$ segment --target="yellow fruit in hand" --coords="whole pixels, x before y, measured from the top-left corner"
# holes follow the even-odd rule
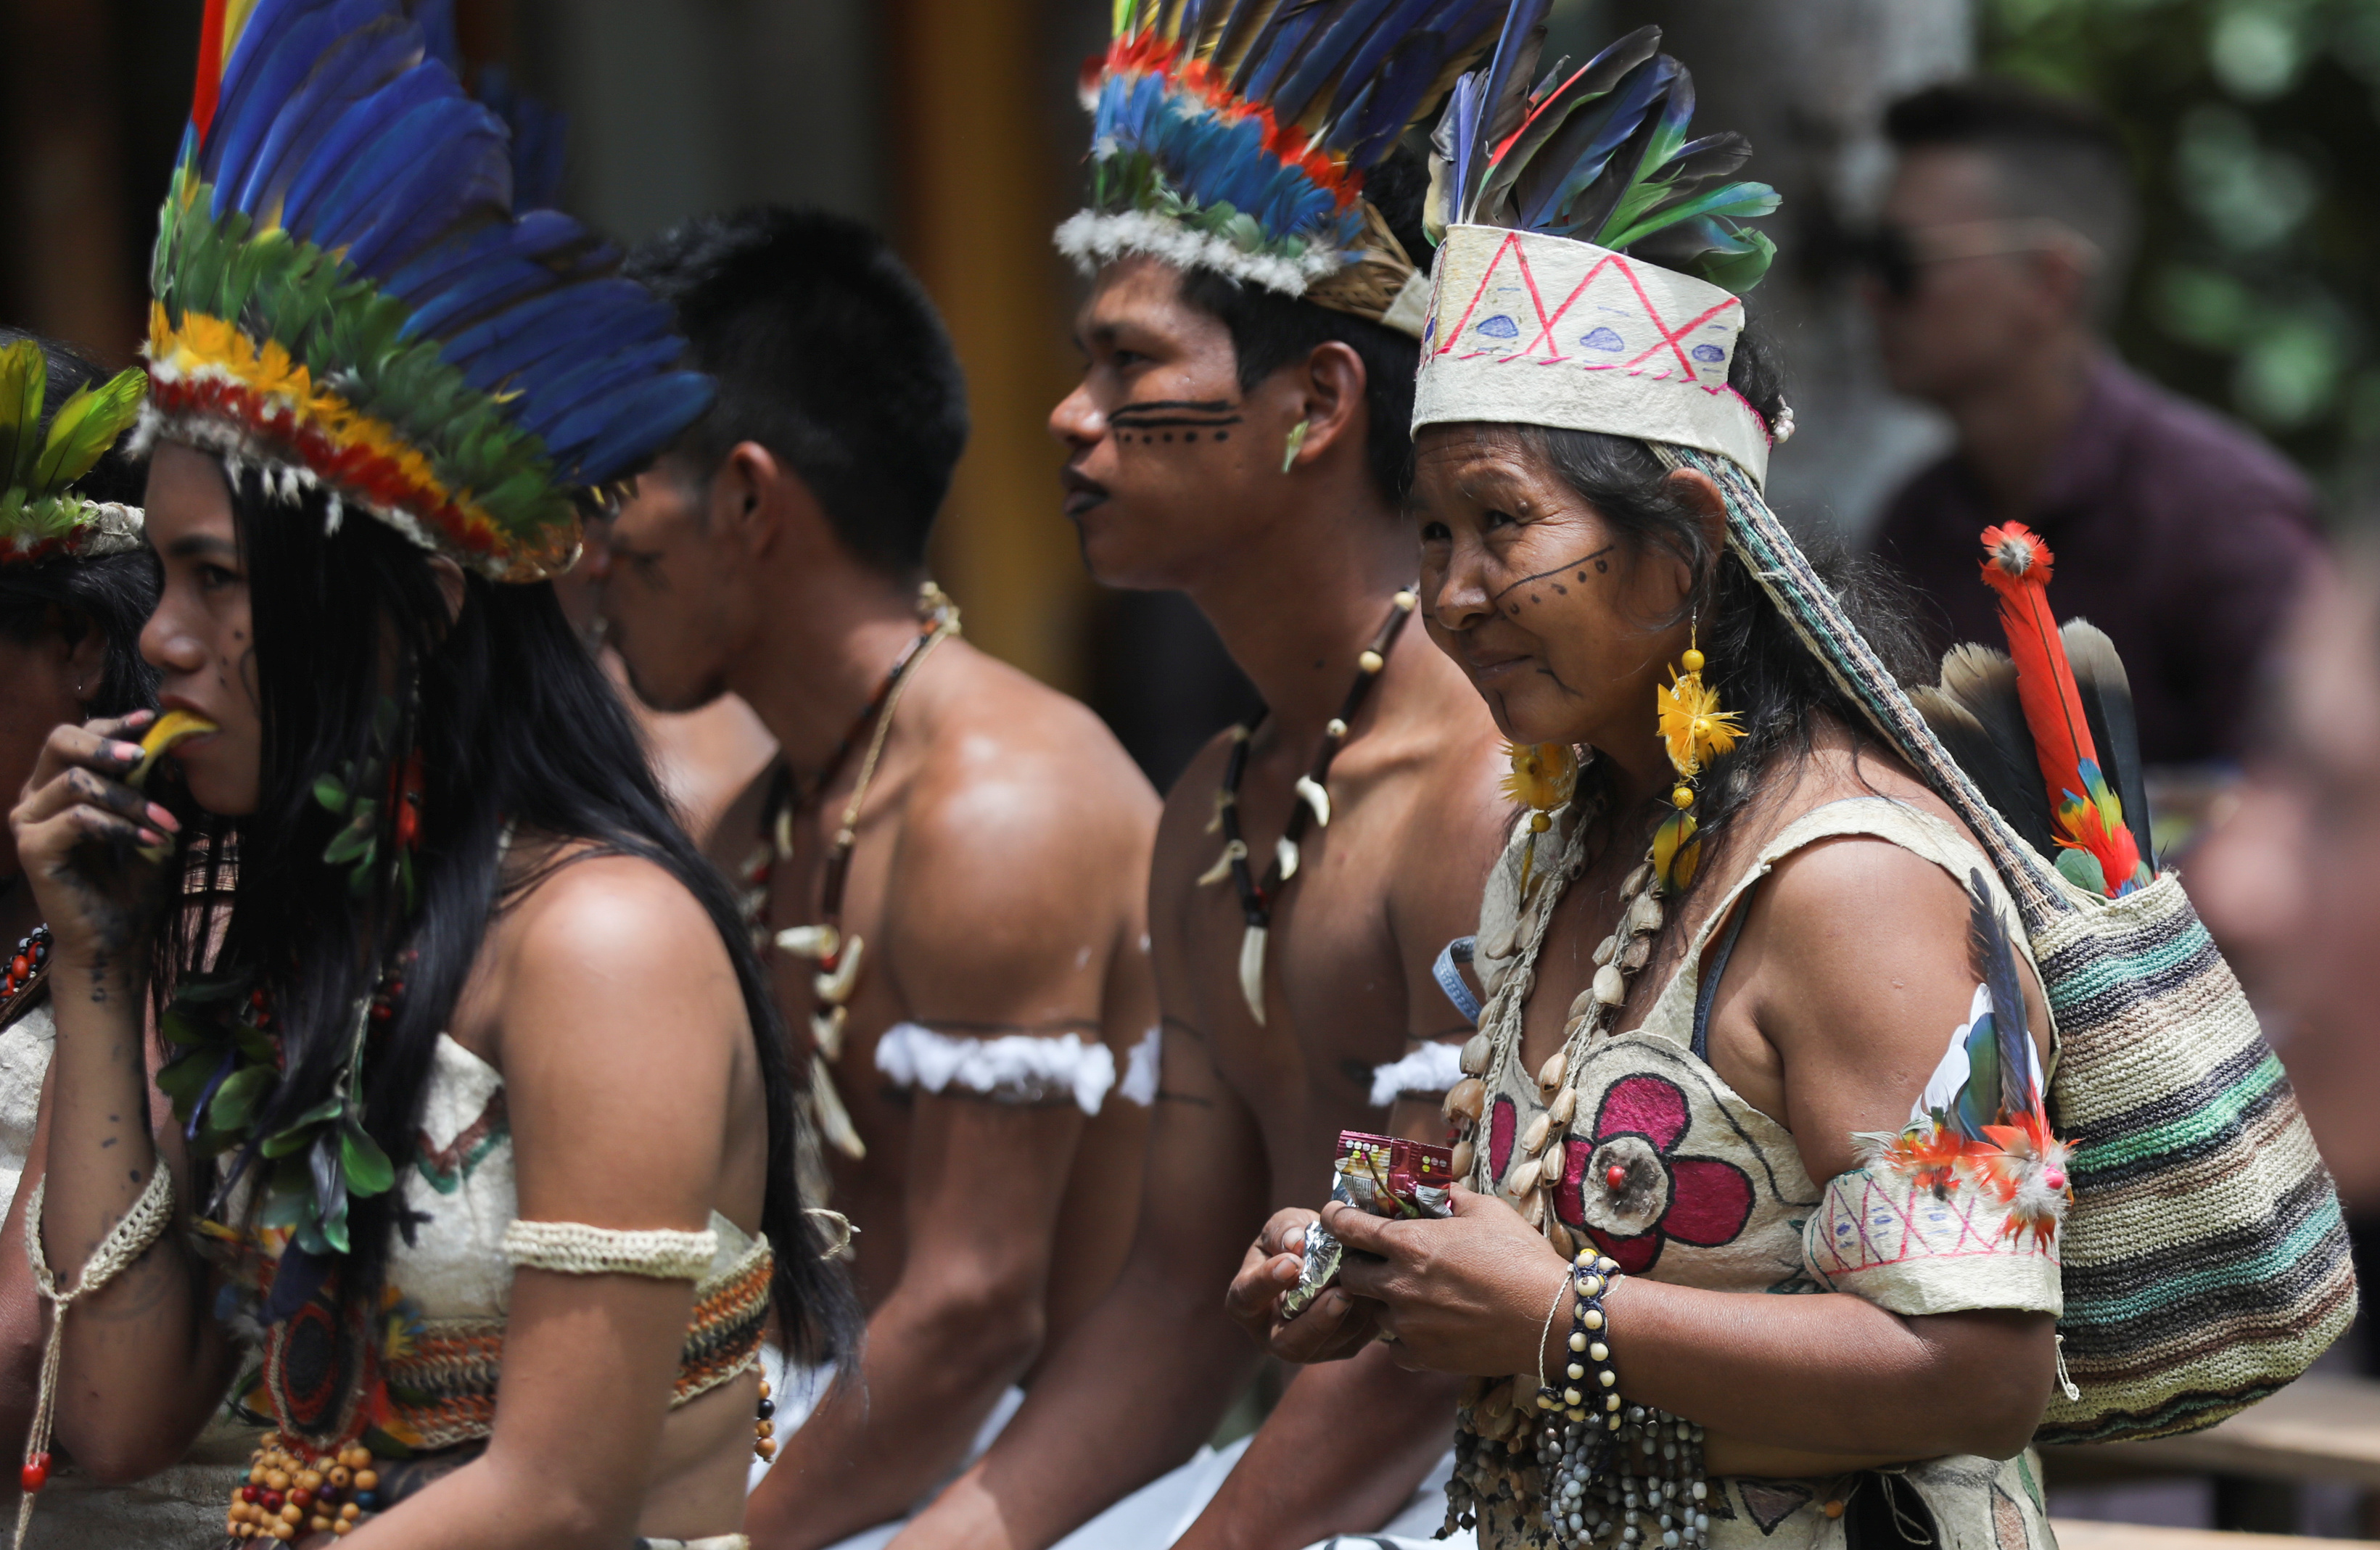
[[[221,729],[205,718],[176,708],[162,715],[140,741],[141,757],[126,778],[128,783],[137,788],[141,787],[158,761],[176,745],[193,737],[212,733]]]

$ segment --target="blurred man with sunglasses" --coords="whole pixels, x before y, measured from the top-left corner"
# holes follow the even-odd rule
[[[1944,410],[1955,426],[1957,445],[1900,492],[1878,528],[1876,546],[1928,596],[1923,618],[1937,649],[1956,641],[1998,639],[1993,596],[1976,578],[1984,527],[2015,518],[2045,534],[2058,557],[2054,599],[2060,617],[2084,616],[2108,632],[2131,670],[2144,761],[2170,765],[2231,758],[2240,751],[2253,675],[2319,544],[2307,482],[2271,448],[2246,430],[2138,377],[2116,359],[2102,332],[2131,270],[2139,223],[2127,157],[2111,127],[2087,107],[1998,80],[1938,85],[1894,104],[1885,125],[1899,162],[1869,253],[1868,294],[1886,369],[1895,390]]]

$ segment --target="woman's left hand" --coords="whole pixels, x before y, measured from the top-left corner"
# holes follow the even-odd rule
[[[1338,1203],[1325,1207],[1321,1221],[1348,1250],[1340,1282],[1348,1292],[1380,1304],[1378,1321],[1398,1363],[1405,1368],[1497,1377],[1536,1372],[1548,1306],[1568,1271],[1565,1263],[1541,1235],[1500,1199],[1456,1186],[1451,1193],[1452,1216],[1443,1219],[1383,1219]]]

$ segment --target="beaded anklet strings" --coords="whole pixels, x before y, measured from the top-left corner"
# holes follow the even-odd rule
[[[833,1084],[830,1067],[841,1055],[849,1001],[856,990],[866,944],[855,934],[846,940],[841,929],[841,910],[857,823],[903,694],[916,671],[941,641],[961,632],[959,610],[935,583],[927,581],[918,593],[919,633],[897,659],[808,793],[798,793],[790,770],[781,767],[764,811],[761,842],[747,866],[747,915],[758,947],[765,947],[772,870],[793,854],[793,818],[822,797],[872,721],[874,730],[850,797],[844,807],[825,861],[818,922],[776,932],[774,947],[815,962],[811,1032],[816,1057],[810,1062],[810,1096],[820,1132],[829,1144],[856,1161],[867,1151]]]
[[[1239,964],[1239,979],[1247,1009],[1257,1026],[1266,1024],[1263,979],[1271,907],[1298,869],[1301,842],[1310,827],[1328,827],[1330,812],[1327,785],[1329,771],[1354,720],[1384,669],[1388,654],[1417,605],[1417,594],[1410,587],[1395,593],[1390,612],[1369,645],[1358,656],[1358,672],[1338,712],[1328,723],[1313,765],[1293,787],[1297,798],[1261,883],[1255,877],[1239,819],[1238,798],[1255,728],[1245,725],[1232,728],[1233,743],[1208,831],[1221,830],[1226,842],[1214,866],[1196,880],[1203,887],[1229,878],[1234,883],[1245,922]]]

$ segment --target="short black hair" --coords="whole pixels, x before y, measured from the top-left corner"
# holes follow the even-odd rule
[[[2057,220],[2099,248],[2103,261],[2093,288],[2103,302],[2119,290],[2131,265],[2138,236],[2137,191],[2126,146],[2112,121],[2093,105],[2077,99],[2056,95],[2006,78],[1982,77],[1938,84],[1898,100],[1885,113],[1885,134],[1896,150],[1967,149],[1989,154],[1998,170],[2001,192],[2010,216]]]
[[[1366,456],[1373,485],[1392,509],[1401,508],[1411,482],[1413,464],[1411,429],[1418,357],[1418,341],[1384,325],[1201,268],[1183,272],[1179,293],[1184,302],[1221,321],[1232,339],[1240,390],[1249,392],[1276,370],[1305,358],[1324,343],[1342,342],[1356,353],[1366,368]],[[1426,164],[1413,150],[1402,146],[1366,174],[1364,195],[1378,211],[1413,261],[1427,270],[1433,252],[1424,232],[1423,216],[1428,179]]]
[[[0,563],[0,635],[22,646],[56,635],[72,647],[93,628],[103,634],[106,648],[100,683],[89,701],[91,714],[115,717],[153,704],[157,674],[140,656],[139,636],[157,600],[158,580],[154,557],[143,550],[93,558],[55,558],[36,563]],[[58,411],[75,392],[105,381],[109,372],[65,343],[0,325],[0,349],[30,339],[42,350],[46,369],[46,393],[36,434],[45,436]],[[125,438],[120,438],[72,488],[89,500],[138,507],[145,497],[147,461],[128,452]]]
[[[696,366],[719,381],[718,402],[682,438],[676,450],[710,472],[741,442],[758,442],[795,470],[816,495],[843,544],[861,561],[905,578],[922,569],[928,537],[967,439],[965,380],[947,332],[923,288],[878,235],[861,223],[820,210],[758,205],[689,221],[638,246],[625,269],[674,306]]]

